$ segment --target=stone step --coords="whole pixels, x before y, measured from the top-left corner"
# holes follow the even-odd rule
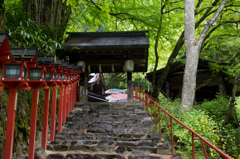
[[[82,145],[47,145],[47,150],[56,151],[62,151],[60,152],[67,151],[77,151],[75,150],[82,152],[94,153],[98,152],[111,153],[115,153],[116,146],[115,148],[115,146],[109,146],[103,145],[105,146],[98,145],[94,146]]]
[[[75,124],[77,125],[85,123],[89,124],[90,123],[96,122],[109,123],[115,123],[124,122],[128,123],[137,122],[145,123],[147,122],[151,124],[151,118],[152,117],[146,117],[146,116],[145,112],[144,114],[139,114],[131,115],[133,114],[127,115],[123,115],[119,116],[115,115],[103,116],[99,115],[101,116],[92,117],[88,116],[84,117],[80,116],[82,117],[69,118],[69,116],[66,121],[65,125],[71,124]],[[154,120],[154,118],[152,118],[153,122]],[[151,126],[150,124],[149,126]]]
[[[51,154],[49,155],[48,155],[47,159],[126,159],[124,155],[118,154],[67,154],[66,156],[62,154]]]
[[[53,141],[49,142],[49,145],[63,145],[67,146],[80,145],[95,146],[99,145],[100,146],[104,145],[119,146],[144,146],[155,147],[158,145],[159,141],[159,140],[141,139],[122,138],[118,138],[104,137],[106,138],[102,137],[104,138],[97,138],[89,140],[90,139],[76,140],[69,140],[65,141],[63,140]]]
[[[128,110],[139,109],[143,110],[143,105],[119,105],[109,104],[106,104],[102,105],[81,105],[83,106],[79,105],[74,105],[76,106],[72,109],[77,110],[104,110],[121,109]]]
[[[107,116],[114,115],[112,116],[116,115],[114,116],[118,115],[116,116],[123,115],[146,115],[146,111],[143,111],[139,109],[136,109],[132,110],[111,110],[101,111],[103,110],[99,111],[98,110],[92,111],[86,111],[78,110],[74,111],[71,113],[70,114],[71,118],[80,117],[84,117],[89,116],[93,117],[96,116]]]
[[[56,144],[48,144],[47,146],[47,150],[52,151],[62,151],[60,152],[69,151],[77,151],[91,153],[99,153],[99,152],[103,153],[107,153],[130,154],[136,152],[140,152],[140,153],[145,155],[152,154],[167,155],[171,155],[171,151],[170,147],[158,147],[140,146],[129,146],[127,145],[132,145],[136,144],[132,142],[128,142],[123,146],[124,145],[118,146],[114,146],[110,144],[115,144],[110,142],[109,145],[86,145],[88,144],[83,145],[80,143],[68,145],[69,144],[64,145]]]
[[[150,129],[149,128],[133,127],[117,128],[111,127],[113,126],[106,125],[104,126],[93,127],[87,128],[80,128],[82,127],[74,128],[75,127],[62,128],[62,132],[67,133],[79,133],[83,132],[96,133],[111,133],[115,134],[119,133],[124,134],[141,134],[148,133]]]
[[[95,140],[106,139],[111,138],[115,140],[121,140],[125,139],[130,141],[141,140],[139,139],[154,140],[159,140],[159,135],[155,134],[124,134],[116,133],[118,134],[104,133],[106,134],[98,133],[56,133],[55,139],[56,141],[65,140]]]
[[[160,156],[154,155],[132,155],[126,156],[119,154],[67,154],[66,156],[61,154],[51,154],[46,158],[49,159],[164,159]]]

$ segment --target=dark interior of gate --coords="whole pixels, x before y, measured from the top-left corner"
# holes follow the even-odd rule
[[[97,94],[101,96],[103,91],[98,91],[106,89],[104,81],[102,75],[99,75],[101,81],[97,82],[98,81],[94,82],[95,87],[86,83],[89,81],[89,77],[88,77],[90,73],[121,73],[128,72],[128,85],[131,85],[131,80],[132,72],[147,72],[148,57],[149,39],[147,35],[148,31],[130,31],[126,32],[75,32],[67,33],[68,37],[65,43],[65,48],[56,52],[69,56],[69,63],[77,65],[80,61],[85,63],[84,73],[81,77],[80,85],[82,86],[82,99],[84,94],[88,94],[88,92]],[[129,72],[124,69],[124,65],[127,60],[132,60],[134,63],[134,67],[133,71]]]

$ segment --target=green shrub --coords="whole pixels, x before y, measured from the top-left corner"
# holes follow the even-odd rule
[[[211,101],[209,101],[205,100],[202,104],[195,105],[194,108],[197,109],[201,109],[205,111],[206,111],[207,114],[213,118],[213,120],[214,120],[219,123],[223,121],[221,120],[224,120],[226,116],[226,112],[228,108],[229,101],[228,99],[223,97],[219,95],[216,95],[216,98]]]

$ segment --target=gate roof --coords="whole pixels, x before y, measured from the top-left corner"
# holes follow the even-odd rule
[[[69,35],[65,43],[65,50],[57,50],[69,56],[69,62],[75,64],[79,61],[85,61],[87,68],[90,64],[90,71],[98,74],[100,69],[102,73],[109,73],[114,72],[119,73],[124,71],[123,67],[126,60],[134,60],[134,72],[147,72],[148,55],[149,41],[149,37],[145,34],[149,31],[127,31],[123,32],[76,32],[66,33]],[[101,67],[101,69],[98,68]]]

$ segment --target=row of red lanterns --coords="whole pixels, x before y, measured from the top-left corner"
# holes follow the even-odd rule
[[[15,114],[17,107],[17,89],[25,90],[29,90],[33,89],[30,130],[30,132],[28,159],[34,159],[36,129],[39,92],[39,88],[45,89],[43,124],[42,137],[42,148],[46,150],[48,127],[48,118],[50,94],[50,87],[53,87],[52,96],[51,128],[50,136],[50,140],[54,141],[55,131],[56,103],[57,99],[57,88],[60,87],[59,100],[58,128],[58,132],[62,132],[62,126],[66,121],[66,116],[67,118],[77,100],[77,96],[75,94],[80,91],[80,87],[77,88],[77,84],[80,79],[80,74],[82,71],[82,66],[75,66],[66,62],[59,61],[55,62],[54,56],[36,56],[37,48],[21,49],[10,49],[6,33],[0,33],[0,66],[2,69],[2,76],[0,80],[0,90],[6,89],[10,89],[6,133],[5,144],[4,159],[11,159],[12,155],[14,132],[15,118]],[[79,94],[78,99],[79,101]]]

